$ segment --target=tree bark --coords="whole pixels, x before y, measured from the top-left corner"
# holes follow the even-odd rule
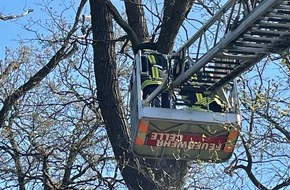
[[[98,1],[90,0],[93,34],[94,68],[97,87],[97,93],[99,104],[106,127],[107,133],[112,146],[115,157],[122,175],[127,185],[131,189],[159,189],[146,171],[146,168],[142,167],[142,160],[137,160],[131,151],[130,146],[130,140],[128,130],[128,124],[125,117],[123,103],[120,96],[118,83],[117,68],[115,60],[115,47],[112,38],[112,16],[107,9],[105,2],[107,0],[100,0]]]
[[[185,19],[188,12],[191,8],[193,4],[193,0],[164,0],[164,12],[163,21],[160,33],[158,40],[158,46],[157,50],[162,53],[166,54],[172,51],[174,41],[179,30],[182,24]]]
[[[93,33],[94,67],[97,89],[97,94],[100,107],[105,123],[107,131],[119,168],[128,187],[132,189],[181,189],[184,183],[184,179],[187,169],[187,161],[165,160],[160,161],[154,160],[145,160],[136,158],[131,151],[127,120],[124,115],[124,109],[119,92],[116,61],[115,58],[115,49],[112,37],[112,16],[109,11],[113,11],[111,7],[106,7],[106,0],[102,0],[96,1],[90,0]],[[169,12],[169,18],[164,20],[164,25],[165,29],[161,29],[161,37],[158,42],[159,51],[163,53],[167,53],[172,49],[173,43],[179,28],[185,18],[186,12],[190,9],[191,1],[187,1],[183,0],[182,2],[176,1],[174,5],[164,10]],[[143,9],[140,5],[140,1],[137,0],[133,2],[126,2],[129,25],[136,34],[139,41],[144,42],[148,36],[147,27],[144,20],[144,13]],[[166,30],[171,26],[170,35]],[[127,36],[135,36],[130,34]],[[173,20],[171,17],[175,17]]]
[[[146,22],[144,14],[144,11],[141,5],[141,0],[131,0],[129,1],[125,1],[126,12],[128,20],[128,23],[133,30],[136,34],[139,41],[140,42],[148,41],[149,40],[149,36]]]

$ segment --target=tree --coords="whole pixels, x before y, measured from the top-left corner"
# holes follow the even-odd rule
[[[93,69],[90,56],[83,53],[87,51],[87,46],[80,46],[73,36],[78,29],[80,14],[84,6],[84,1],[76,8],[78,8],[73,26],[67,25],[62,16],[54,12],[53,23],[47,27],[51,31],[60,31],[58,35],[38,36],[35,40],[43,46],[43,51],[39,51],[40,46],[27,46],[21,43],[19,48],[13,50],[7,49],[1,68],[1,109],[0,124],[1,128],[0,161],[1,168],[0,189],[68,189],[95,188],[100,189],[110,187],[117,187],[123,182],[116,171],[113,156],[109,150],[110,146],[107,140],[103,123],[98,106],[95,101],[96,96]],[[24,26],[31,31],[36,33],[29,24]],[[75,56],[76,51],[83,56]],[[46,4],[47,11],[52,11]],[[37,23],[39,28],[42,23]]]
[[[105,83],[105,88],[99,88],[101,89],[99,97],[103,96],[106,97],[117,97],[110,100],[106,103],[104,101],[104,107],[102,107],[102,100],[99,99],[101,108],[104,118],[108,118],[109,121],[105,124],[107,125],[109,137],[112,133],[111,142],[116,156],[123,158],[120,160],[126,160],[129,159],[130,167],[137,168],[139,172],[140,170],[135,163],[130,163],[131,159],[133,159],[129,152],[126,159],[126,154],[120,154],[119,151],[124,152],[124,150],[119,149],[124,147],[125,150],[129,149],[129,139],[126,128],[126,123],[121,124],[120,117],[112,114],[113,113],[118,114],[122,113],[120,107],[118,111],[111,110],[112,104],[117,105],[121,105],[118,100],[117,90],[116,90],[117,83],[114,84],[115,78],[110,83],[115,89],[108,89],[108,79],[112,76],[111,69],[115,68],[114,59],[114,55],[110,55],[110,52],[114,52],[114,46],[110,46],[111,39],[109,34],[110,29],[109,27],[103,36],[102,33],[104,29],[99,26],[112,26],[112,21],[109,15],[112,14],[114,18],[124,29],[127,33],[132,43],[133,49],[137,42],[143,41],[148,38],[147,34],[148,34],[146,25],[144,23],[144,10],[139,1],[125,3],[127,10],[128,22],[129,26],[122,20],[116,11],[108,1],[95,3],[91,0],[91,5],[93,25],[93,31],[95,35],[95,40],[94,53],[95,59],[97,86],[99,87]],[[192,5],[191,1],[174,2],[164,1],[163,13],[163,17],[161,18],[160,31],[157,41],[159,52],[166,53],[172,51],[173,43],[179,29]],[[164,172],[169,173],[170,179],[162,179],[167,182],[165,187],[152,187],[155,188],[168,188],[173,187],[182,188],[184,173],[179,171],[185,171],[187,166],[186,162],[172,162],[166,161],[164,165]],[[257,180],[251,172],[252,159],[247,148],[246,143],[243,138],[243,141],[249,161],[247,166],[240,165],[235,168],[244,168],[255,185],[260,188],[263,188],[262,184]],[[118,162],[121,164],[120,168],[124,168],[123,172],[123,176],[128,184],[134,184],[133,180],[127,173],[126,168],[121,161]],[[100,8],[105,11],[108,8],[107,12],[97,15],[94,16],[95,10],[99,10]],[[289,179],[286,179],[284,183],[280,184],[282,186],[289,184]],[[108,72],[98,72],[110,65],[113,66],[104,70]],[[158,182],[167,175],[161,175],[160,178],[156,177]],[[115,126],[119,126],[115,124],[119,124],[123,130],[119,131]],[[108,18],[105,22],[97,18]],[[102,57],[106,51],[108,59]],[[112,118],[118,118],[118,121],[112,121]],[[288,132],[283,129],[282,130],[286,136]],[[99,43],[100,39],[108,39]],[[168,171],[165,167],[168,167],[172,166]],[[132,185],[133,189],[139,187]],[[98,83],[98,79],[104,79]],[[153,188],[148,186],[143,186],[146,188]],[[108,60],[108,62],[104,62],[103,60]],[[116,72],[112,75],[116,76]],[[119,139],[123,139],[120,143]],[[133,173],[130,169],[129,173]],[[129,179],[125,179],[128,175]],[[107,52],[108,48],[111,51]],[[103,46],[105,49],[101,50]],[[181,182],[179,185],[177,181]],[[103,44],[107,41],[106,45]]]
[[[145,24],[144,11],[139,1],[133,2],[126,2],[125,5],[127,7],[128,23],[131,23],[135,30],[125,23],[117,12],[117,11],[109,1],[90,1],[94,44],[93,42],[94,54],[94,60],[96,81],[98,89],[98,98],[108,133],[109,138],[113,148],[115,156],[119,163],[119,167],[128,186],[134,189],[142,188],[147,189],[169,189],[175,187],[180,188],[183,184],[187,166],[186,161],[161,161],[160,164],[163,171],[155,171],[152,168],[153,176],[148,176],[149,172],[145,170],[149,167],[141,160],[136,158],[130,150],[130,140],[128,130],[128,125],[125,118],[123,108],[118,90],[117,70],[115,60],[113,39],[112,38],[112,16],[114,16],[115,20],[122,25],[128,34],[133,50],[141,42],[148,38]],[[167,53],[173,48],[174,39],[184,19],[186,14],[190,9],[192,5],[192,1],[180,1],[170,2],[165,1],[164,12],[164,16],[158,40],[158,52]],[[156,181],[165,182],[159,185]],[[145,169],[139,169],[140,167]],[[141,176],[138,178],[135,176]]]
[[[219,8],[216,1],[180,1],[165,1],[161,5],[156,1],[142,2],[138,0],[124,2],[126,16],[122,15],[114,5],[107,0],[91,1],[81,0],[78,5],[63,2],[56,4],[52,1],[44,2],[41,7],[48,14],[50,22],[44,24],[31,20],[23,27],[35,34],[34,38],[19,43],[19,49],[12,51],[7,48],[6,55],[1,62],[0,83],[2,87],[0,93],[1,102],[0,119],[0,189],[9,189],[126,189],[209,189],[276,189],[289,187],[289,151],[284,151],[289,149],[289,89],[285,88],[289,80],[289,70],[271,59],[266,63],[261,63],[240,79],[240,95],[244,121],[240,140],[234,156],[227,164],[208,164],[169,160],[158,161],[138,158],[131,152],[126,97],[127,90],[123,85],[127,83],[130,70],[132,51],[141,41],[157,41],[159,52],[170,53],[176,44],[181,44],[192,31],[187,23],[194,23],[193,27],[199,28],[194,18],[198,11],[205,10],[202,14],[211,15]],[[267,68],[276,63],[281,78],[267,77]],[[90,7],[91,17],[87,16],[86,7]],[[42,34],[39,28],[46,28],[46,35]],[[76,15],[71,19],[67,15]],[[93,47],[93,54],[89,54]]]

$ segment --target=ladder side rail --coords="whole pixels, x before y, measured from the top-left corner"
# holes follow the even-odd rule
[[[204,33],[204,37],[205,45],[207,52],[210,48],[209,47],[208,41],[207,38],[208,40],[206,33]]]
[[[197,50],[196,55],[195,61],[196,60],[200,59],[199,58],[199,56],[201,48],[202,40],[204,38],[202,38],[205,31],[203,31],[202,35],[199,37]],[[189,50],[189,46],[188,48],[188,57],[190,52]]]
[[[240,106],[239,102],[238,93],[237,81],[236,77],[233,81],[233,87],[232,92],[233,96],[232,99],[233,97],[234,110],[232,110],[236,113],[241,114],[239,104]]]
[[[215,33],[217,33],[221,30],[220,29],[221,24],[222,18],[221,16],[218,20],[218,21]],[[215,35],[213,44],[217,44],[218,36],[219,35]]]
[[[237,5],[238,0],[234,0],[233,4],[232,5],[228,20],[227,24],[226,22],[226,26],[225,33],[227,33],[230,29],[231,21],[233,17],[234,13],[235,8],[234,10],[236,3]]]
[[[141,88],[141,70],[142,66],[141,53],[142,55],[141,50],[139,50],[137,55],[135,56],[136,64],[135,62],[136,70],[136,92],[137,104],[138,110],[140,110],[142,106],[142,100],[141,102],[142,98],[141,93],[142,93]],[[138,118],[140,118],[140,112],[138,112]]]
[[[141,74],[140,66],[141,60],[141,56],[137,54],[136,54],[134,58],[132,75],[130,87],[131,91],[130,98],[130,118],[131,122],[130,133],[131,139],[134,140],[136,136],[139,118],[140,118],[141,98],[141,78],[140,74]]]
[[[217,44],[194,64],[194,65],[182,74],[180,75],[172,82],[171,87],[174,88],[178,86],[183,82],[186,80],[211,60],[212,60],[217,53],[224,48],[231,42],[233,41],[240,35],[248,28],[253,25],[255,21],[259,19],[259,18],[276,4],[279,3],[279,0],[269,0],[265,1],[262,1],[257,8],[252,11],[243,22],[240,23],[235,30],[233,30],[224,35],[223,39]],[[184,46],[187,47],[189,46]]]
[[[226,84],[223,88],[219,88],[216,92],[216,93],[221,99],[222,100],[228,105],[228,110],[226,110],[230,113],[233,113],[240,114],[239,101],[238,96],[237,83],[237,79],[233,79],[231,82]]]
[[[200,36],[202,36],[205,31],[218,21],[225,15],[235,2],[237,0],[229,0],[222,8],[205,23],[203,27],[201,27],[186,43],[176,52],[181,52],[185,50],[200,38]],[[224,22],[226,22],[225,20]]]
[[[265,0],[254,0],[251,4],[252,9],[254,9],[263,1]]]
[[[164,90],[167,88],[168,78],[168,74],[165,74],[161,77],[163,78],[162,83],[142,102],[144,102],[143,105],[148,106],[149,106],[150,102]]]

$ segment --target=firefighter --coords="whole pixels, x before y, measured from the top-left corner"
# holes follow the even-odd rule
[[[188,98],[192,105],[192,108],[196,110],[205,111],[209,110],[215,112],[225,112],[226,110],[226,106],[225,102],[220,99],[217,95],[213,95],[213,97],[207,96],[206,96],[202,93],[192,93],[187,96],[189,96]]]
[[[180,90],[182,91],[178,94],[181,94],[183,100],[188,107],[192,107],[194,110],[199,111],[207,111],[209,110],[215,112],[225,112],[227,109],[227,105],[226,101],[222,100],[218,95],[213,95],[207,96],[202,92],[197,92],[194,87],[196,85],[195,80],[200,80],[200,81],[204,78],[208,78],[203,76],[206,74],[201,72],[203,71],[199,71],[190,78],[185,83],[186,86],[190,86],[193,88],[185,90]],[[174,78],[176,78],[190,68],[190,63],[186,60],[180,60],[175,63],[173,72],[174,76]]]
[[[144,43],[140,45],[140,46],[143,51],[141,58],[142,66],[141,73],[141,89],[143,93],[143,100],[145,100],[158,86],[162,84],[163,80],[164,73],[165,73],[168,67],[168,62],[166,57],[162,54],[156,51],[155,52],[156,48],[157,47],[155,43]],[[162,94],[154,98],[152,102],[151,106],[156,107],[170,107],[169,102],[165,100],[169,98],[166,98],[167,93],[162,93]]]

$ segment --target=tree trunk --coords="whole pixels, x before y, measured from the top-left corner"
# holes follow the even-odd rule
[[[128,19],[128,23],[133,30],[136,34],[139,41],[140,42],[148,41],[149,40],[149,36],[148,32],[143,8],[141,6],[141,0],[134,0],[130,1],[125,1],[126,12]]]
[[[115,59],[114,46],[112,39],[112,18],[105,5],[105,0],[93,1],[95,0],[90,0],[91,14],[92,18],[93,36],[94,41],[93,45],[94,57],[94,68],[97,87],[97,94],[100,108],[105,122],[107,133],[113,149],[115,157],[118,163],[119,168],[126,183],[130,189],[158,189],[158,188],[146,171],[145,173],[146,168],[142,168],[139,164],[142,164],[142,160],[137,160],[131,151],[130,146],[130,140],[128,130],[128,124],[126,119],[124,116],[124,108],[120,97]]]
[[[172,49],[174,44],[174,41],[179,30],[188,12],[191,8],[193,4],[193,0],[164,0],[164,12],[163,21],[160,33],[158,40],[158,51],[165,54],[169,53]]]
[[[128,124],[124,114],[124,109],[119,92],[117,69],[115,58],[115,49],[112,37],[112,18],[106,6],[106,0],[102,0],[96,1],[90,0],[93,33],[94,67],[97,89],[97,94],[100,107],[105,123],[107,131],[119,168],[126,183],[130,189],[181,189],[184,183],[184,179],[187,169],[187,161],[165,160],[161,161],[155,160],[149,160],[139,159],[135,157],[130,148],[130,139],[128,131]],[[144,21],[144,12],[138,4],[134,4],[126,3],[126,7],[132,7],[127,10],[128,18],[131,27],[137,35],[139,40],[145,40],[147,35],[147,28]],[[159,50],[163,53],[167,53],[173,47],[173,41],[184,18],[191,1],[183,1],[176,11],[174,7],[171,15],[180,19],[177,25],[173,26],[172,34],[163,35],[164,37],[158,41],[160,48],[163,44],[167,44],[165,49],[161,48]],[[170,27],[176,19],[170,20],[164,21],[165,26]],[[161,34],[166,32],[161,30]],[[182,12],[182,6],[185,10]]]

